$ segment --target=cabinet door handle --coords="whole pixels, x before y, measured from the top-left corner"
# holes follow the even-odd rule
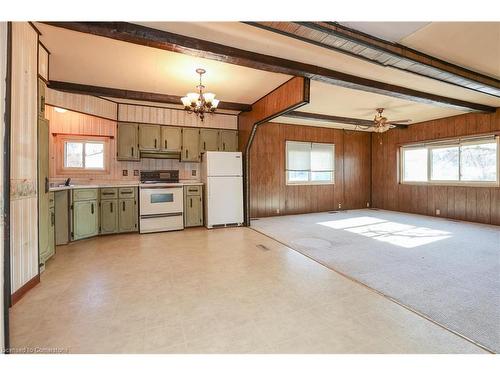
[[[91,203],[91,214],[94,214],[94,205],[95,204]]]
[[[223,141],[223,151],[225,151],[225,143]]]
[[[55,222],[55,213],[53,212],[51,212],[51,226],[54,226]]]
[[[113,202],[110,202],[110,212],[113,213]]]
[[[48,193],[49,191],[49,181],[48,177],[45,177],[45,193]]]
[[[134,148],[132,145],[131,150],[131,155],[134,156]]]
[[[154,148],[157,148],[157,141],[155,138],[154,143]]]
[[[125,203],[126,202],[122,201],[122,210],[125,211]]]
[[[192,208],[192,198],[190,198],[190,208]]]
[[[206,152],[206,142],[204,140],[203,146],[203,148]]]
[[[188,158],[188,149],[186,149],[186,158]]]
[[[165,140],[165,149],[169,148],[167,146],[167,140]]]

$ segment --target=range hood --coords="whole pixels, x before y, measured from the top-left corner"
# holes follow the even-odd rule
[[[140,158],[159,159],[173,159],[180,160],[180,151],[155,151],[149,150],[151,151],[140,151]]]

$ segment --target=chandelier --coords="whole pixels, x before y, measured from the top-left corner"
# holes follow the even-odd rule
[[[215,99],[215,93],[205,93],[202,91],[206,88],[202,83],[202,76],[207,70],[199,68],[195,70],[200,75],[199,81],[199,85],[197,86],[198,92],[192,92],[181,98],[182,103],[185,109],[190,113],[194,113],[200,117],[201,121],[203,121],[206,113],[214,113],[220,100]]]

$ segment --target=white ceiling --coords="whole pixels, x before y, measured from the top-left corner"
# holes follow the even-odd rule
[[[176,95],[182,95],[193,90],[198,81],[194,70],[199,66],[208,70],[204,80],[208,90],[216,93],[218,98],[223,100],[250,104],[287,80],[290,76],[262,71],[142,46],[53,27],[37,23],[42,33],[41,39],[51,52],[50,79],[86,84]],[[244,49],[321,66],[355,75],[431,93],[492,106],[500,108],[500,98],[476,92],[389,67],[383,67],[360,59],[238,22],[149,22],[142,25]],[[311,103],[298,110],[302,111],[357,118],[373,119],[375,108],[382,107],[387,108],[386,115],[391,119],[411,118],[415,122],[456,115],[463,112],[330,85],[313,81],[311,87]],[[410,34],[401,41],[411,47],[421,44],[428,49],[422,52],[433,54],[438,48],[455,59],[455,63],[473,65],[481,70],[492,70],[492,58],[499,62],[500,44],[484,46],[479,42],[472,47],[459,38],[473,27],[476,35],[485,34],[483,40],[494,41],[490,34],[500,23],[484,25],[462,23],[451,25],[456,39],[453,43],[446,39],[447,47],[441,45],[441,35],[448,35],[439,26],[434,31],[434,24],[412,23],[406,26],[401,22],[389,36],[387,29],[379,25],[372,25],[379,35],[394,38]],[[280,122],[306,123],[302,120],[278,118]],[[335,124],[319,124],[327,127]]]
[[[500,22],[432,22],[417,32],[402,39],[399,42],[404,45],[436,57],[500,79]]]
[[[438,81],[394,68],[377,65],[361,59],[272,32],[238,22],[146,22],[140,24],[158,29],[189,36],[260,53],[271,55],[320,66],[359,76],[435,94],[488,105],[500,107],[500,99],[492,96]],[[489,46],[482,48],[482,54],[474,57],[477,61],[496,55],[489,49],[500,49],[500,46]],[[438,43],[440,35],[433,35],[434,43]],[[463,22],[464,33],[466,33],[468,24]],[[468,48],[467,46],[459,44],[456,48]]]
[[[297,111],[339,116],[370,120],[374,118],[376,108],[385,108],[384,115],[391,120],[398,120],[411,119],[413,123],[461,114],[461,111],[423,104],[415,103],[404,100],[381,95],[358,91],[331,85],[316,81],[311,81],[311,98],[310,103],[300,107]],[[274,120],[276,122],[300,124],[305,121],[282,116]],[[306,124],[327,127],[338,127],[339,124],[315,121],[308,121]],[[340,124],[340,128],[352,128],[351,125]]]
[[[207,71],[203,78],[207,92],[215,92],[219,100],[250,104],[292,77],[290,76],[267,72],[157,49],[67,30],[43,24],[37,24],[42,34],[41,40],[51,53],[50,58],[50,79],[99,86],[182,96],[189,92],[195,91],[199,78],[195,70],[200,67]]]
[[[392,42],[397,42],[419,30],[431,22],[338,22],[341,24],[348,27],[365,33]]]

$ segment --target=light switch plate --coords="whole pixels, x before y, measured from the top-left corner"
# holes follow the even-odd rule
[[[128,171],[129,170],[126,169],[122,170],[122,176],[128,176]]]
[[[139,176],[139,170],[135,169],[133,171],[133,175],[135,176]]]
[[[194,168],[191,172],[193,177],[197,175],[197,170],[195,169]]]

